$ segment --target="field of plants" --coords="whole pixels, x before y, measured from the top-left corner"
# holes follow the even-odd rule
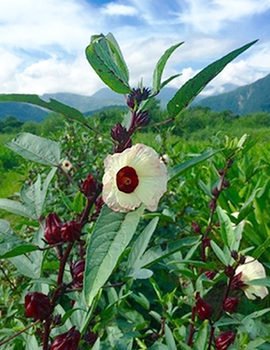
[[[87,51],[87,59],[105,83],[115,91],[126,95],[128,112],[111,109],[86,117],[76,110],[53,100],[46,102],[34,95],[0,95],[0,101],[10,100],[27,102],[47,108],[54,112],[43,125],[23,124],[17,130],[5,129],[1,135],[0,164],[2,176],[0,180],[0,272],[1,276],[0,297],[0,348],[6,350],[77,350],[81,349],[106,350],[110,349],[195,350],[269,350],[270,319],[269,314],[270,226],[270,165],[269,114],[261,113],[239,118],[228,111],[216,113],[206,108],[185,108],[209,81],[223,69],[225,65],[248,48],[251,43],[227,55],[207,67],[179,90],[176,97],[169,102],[167,111],[161,111],[153,98],[169,80],[162,82],[162,72],[168,58],[180,44],[168,49],[156,66],[152,90],[142,87],[131,89],[128,84],[128,73],[120,50],[112,35],[93,37]]]

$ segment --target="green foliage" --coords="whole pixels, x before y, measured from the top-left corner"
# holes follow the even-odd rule
[[[182,87],[168,105],[169,115],[159,109],[159,103],[145,88],[130,89],[127,68],[116,40],[110,34],[94,36],[86,50],[87,59],[100,77],[113,90],[128,95],[128,113],[124,110],[101,111],[86,119],[79,111],[52,99],[47,103],[35,95],[1,95],[0,100],[26,102],[46,108],[54,112],[40,129],[40,136],[25,131],[7,142],[8,147],[30,163],[28,177],[17,196],[0,199],[0,208],[13,215],[11,225],[5,220],[0,220],[0,268],[3,275],[0,291],[0,303],[3,308],[1,321],[0,344],[4,349],[29,348],[48,350],[57,336],[76,329],[82,335],[77,349],[212,349],[220,332],[231,330],[237,334],[233,347],[239,349],[267,346],[269,338],[269,307],[267,297],[259,301],[249,300],[235,280],[238,266],[244,264],[243,257],[248,255],[258,259],[269,269],[270,248],[269,229],[270,222],[269,211],[269,142],[246,136],[236,137],[223,136],[218,130],[244,121],[229,112],[216,113],[204,108],[183,109],[224,66],[255,42],[246,45],[210,65]],[[127,213],[114,211],[102,203],[101,195],[105,158],[115,150],[119,155],[137,141],[152,146],[167,164],[169,177],[168,188],[155,212],[146,211],[143,205]],[[35,305],[26,307],[30,321],[25,316],[24,297],[30,293],[43,293],[54,311],[41,322],[43,300],[38,303],[41,312],[35,316]],[[157,63],[153,80],[154,94],[173,78],[162,81],[162,74],[167,61],[179,44],[168,49]],[[269,277],[260,276],[247,283],[244,288],[261,288],[269,285]],[[230,297],[239,300],[238,310],[226,310],[224,301]],[[267,128],[267,116],[255,117],[246,127],[253,127],[256,122]],[[205,311],[198,308],[200,297],[207,306]],[[198,134],[206,130],[205,141],[199,141]],[[149,114],[152,119],[146,132],[140,133],[149,121]],[[118,171],[114,179],[118,190]],[[196,142],[183,142],[193,138],[197,137]],[[133,196],[133,192],[120,195]]]

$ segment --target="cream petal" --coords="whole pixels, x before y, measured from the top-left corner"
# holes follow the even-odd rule
[[[103,182],[103,200],[112,210],[124,212],[135,209],[143,202],[149,210],[153,211],[157,209],[159,200],[166,190],[167,188],[167,169],[164,163],[160,160],[158,155],[155,150],[142,144],[137,144],[120,153],[107,156],[104,162],[105,167],[105,171],[102,182]],[[126,166],[130,166],[136,171],[139,181],[137,188],[131,193],[126,193],[119,191],[116,181],[116,176],[119,170]]]
[[[246,256],[245,263],[242,265],[238,266],[235,272],[235,276],[241,272],[241,281],[244,283],[253,280],[264,278],[266,277],[266,273],[263,265],[257,260],[250,256]],[[246,295],[249,299],[253,300],[257,297],[256,296],[261,298],[262,299],[266,296],[268,295],[268,290],[265,286],[247,285],[243,288]]]

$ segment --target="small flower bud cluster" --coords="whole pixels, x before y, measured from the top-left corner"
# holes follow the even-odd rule
[[[131,147],[132,143],[129,132],[128,132],[126,128],[124,127],[118,122],[111,130],[111,136],[113,139],[114,140],[118,142],[118,145],[114,148],[115,153],[119,153],[125,149]]]
[[[131,93],[128,95],[127,100],[127,104],[129,108],[133,110],[137,110],[138,107],[142,101],[147,100],[150,94],[150,90],[149,89],[144,87],[144,88],[140,89],[142,88],[133,89]]]
[[[81,234],[81,227],[80,223],[79,223],[74,220],[72,220],[68,222],[63,224],[60,219],[56,213],[51,213],[47,216],[46,220],[46,224],[44,236],[46,240],[49,244],[54,244],[64,242],[71,242],[75,241],[79,239]]]
[[[96,195],[95,194],[97,190],[97,183],[96,181],[91,174],[88,174],[87,178],[85,179],[81,185],[81,190],[84,195],[88,198],[94,195]]]
[[[212,306],[199,296],[199,293],[196,297],[196,305],[195,303],[197,313],[199,318],[203,321],[211,318],[214,312],[214,310]]]
[[[215,340],[215,345],[217,350],[227,350],[230,345],[234,343],[235,337],[235,332],[231,330],[229,331],[223,332],[219,334],[219,335]]]

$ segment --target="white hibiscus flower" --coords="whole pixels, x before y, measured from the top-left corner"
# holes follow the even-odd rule
[[[63,170],[68,172],[72,169],[72,165],[70,161],[66,159],[62,161],[62,166]]]
[[[105,172],[103,178],[103,192],[102,196],[105,203],[111,210],[122,212],[127,212],[138,207],[143,203],[149,211],[156,211],[160,199],[167,189],[167,169],[164,163],[159,158],[159,156],[155,150],[143,144],[137,144],[119,153],[107,156],[104,162],[105,168]]]
[[[235,273],[235,277],[238,277],[243,284],[242,288],[244,292],[248,299],[255,300],[256,296],[262,299],[268,295],[268,290],[265,286],[255,285],[247,285],[244,283],[252,280],[261,279],[266,277],[264,266],[257,260],[250,256],[246,256],[245,263],[237,267]]]

